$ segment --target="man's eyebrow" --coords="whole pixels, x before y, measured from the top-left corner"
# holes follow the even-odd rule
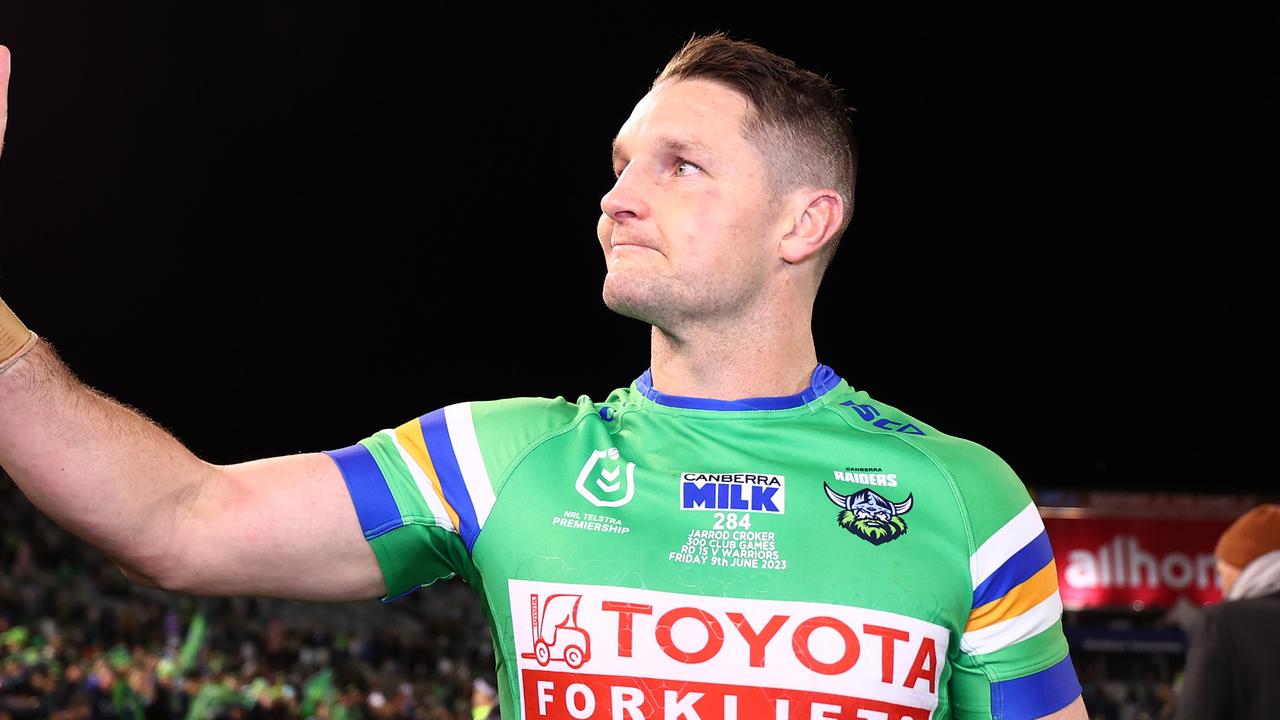
[[[712,154],[711,148],[701,142],[669,136],[661,136],[656,140],[660,149],[677,154],[697,153],[704,154]],[[622,154],[619,138],[614,137],[612,144],[611,162],[615,165]]]

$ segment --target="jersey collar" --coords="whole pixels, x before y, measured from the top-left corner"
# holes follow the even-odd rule
[[[823,364],[818,364],[812,373],[809,387],[797,394],[786,396],[761,397],[727,400],[671,395],[656,390],[652,384],[652,368],[647,369],[634,383],[636,390],[646,398],[658,404],[671,407],[689,409],[733,411],[752,410],[780,410],[800,407],[812,402],[837,386],[842,380],[833,369]]]

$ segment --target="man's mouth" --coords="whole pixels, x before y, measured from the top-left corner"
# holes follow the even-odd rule
[[[611,247],[614,248],[628,247],[643,248],[653,250],[657,250],[649,245],[641,243],[622,240],[624,241],[619,241],[611,242]]]

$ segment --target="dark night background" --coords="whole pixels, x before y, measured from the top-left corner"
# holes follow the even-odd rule
[[[4,2],[0,7],[0,41],[14,51],[7,143],[0,164],[0,293],[29,326],[51,340],[81,379],[152,416],[203,458],[220,463],[340,447],[447,403],[523,395],[604,397],[648,365],[648,327],[608,312],[599,297],[605,267],[594,235],[600,197],[610,186],[608,143],[665,62],[692,33],[720,29],[753,40],[837,82],[855,108],[860,157],[854,220],[819,297],[814,327],[820,359],[874,398],[999,452],[1032,487],[1272,493],[1277,313],[1272,264],[1280,155],[1280,24],[1277,11],[1136,17],[884,9],[823,10],[803,5],[755,18],[732,14],[672,17],[640,5],[606,18],[485,9],[468,18],[377,3],[301,7],[271,1],[203,10],[115,3]]]

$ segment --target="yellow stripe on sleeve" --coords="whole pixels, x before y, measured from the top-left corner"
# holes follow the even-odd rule
[[[1047,565],[1022,583],[1009,590],[1004,596],[972,610],[964,632],[976,630],[1013,618],[1036,606],[1058,590],[1056,563],[1051,559]]]
[[[398,440],[430,481],[431,485],[442,504],[452,523],[454,528],[460,527],[458,515],[448,501],[443,492],[439,478],[426,446],[420,420],[414,419],[396,428],[396,433]]]

